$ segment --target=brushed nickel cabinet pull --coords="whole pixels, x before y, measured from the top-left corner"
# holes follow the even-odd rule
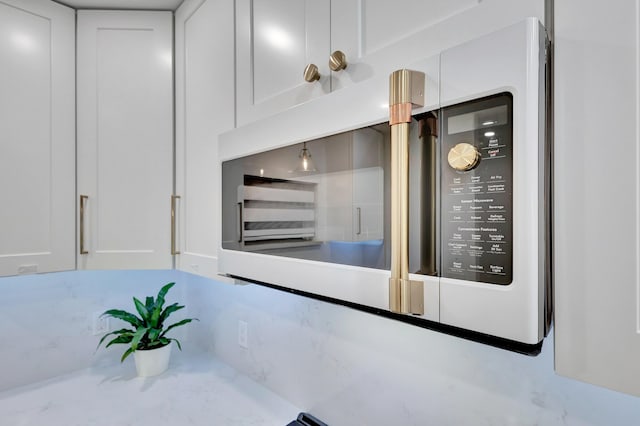
[[[361,235],[361,208],[359,207],[356,208],[357,216],[357,230],[356,235]]]
[[[85,209],[86,201],[90,198],[86,195],[80,195],[80,203],[79,207],[80,213],[80,217],[79,221],[80,221],[79,227],[80,237],[79,236],[80,254],[82,255],[89,254],[88,250],[86,250],[85,245]]]
[[[171,255],[177,255],[182,253],[176,249],[176,200],[181,198],[177,195],[172,195],[171,198]]]

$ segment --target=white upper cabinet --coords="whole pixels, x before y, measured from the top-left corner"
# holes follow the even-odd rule
[[[187,0],[176,12],[175,21],[176,43],[175,49],[176,59],[176,194],[180,197],[176,202],[176,212],[178,223],[176,245],[176,267],[184,271],[212,277],[217,273],[217,250],[220,243],[219,231],[220,217],[220,170],[218,162],[217,135],[234,127],[234,44],[230,42],[234,36],[234,0]]]
[[[247,123],[304,102],[323,94],[330,92],[330,75],[327,63],[330,46],[330,27],[329,23],[330,7],[330,0],[236,0],[237,97],[238,125]],[[313,64],[318,67],[319,79],[313,82],[305,81],[303,74],[308,64]]]
[[[237,56],[237,126],[268,116],[335,90],[370,78],[376,75],[384,75],[453,46],[510,25],[530,16],[535,17],[544,23],[544,0],[395,0],[322,0],[313,2],[308,0],[236,0]],[[343,51],[346,61],[346,68],[336,71],[329,69],[329,59],[334,51]],[[319,74],[319,80],[309,83],[304,80],[303,72],[307,64],[316,64]]]
[[[168,12],[153,12],[79,11],[78,15],[77,36],[77,118],[78,122],[77,163],[79,216],[78,225],[78,269],[172,268],[170,200],[173,190],[173,155],[172,14]]]
[[[640,143],[638,130],[640,123],[639,15],[636,2],[620,0],[609,2],[584,2],[577,0],[556,1],[555,14],[555,247],[555,363],[557,373],[613,389],[640,396],[640,254],[638,250],[640,242]]]
[[[75,268],[75,196],[75,120],[74,13],[71,9],[49,1],[0,0],[0,253],[0,275],[67,270]]]
[[[348,64],[345,70],[333,73],[332,91],[367,79],[375,75],[388,74],[415,61],[438,53],[443,50],[517,22],[526,17],[536,17],[544,23],[544,0],[538,0],[375,0],[336,0],[331,3],[331,51],[340,50],[345,54]]]

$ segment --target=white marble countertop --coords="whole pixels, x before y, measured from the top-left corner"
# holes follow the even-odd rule
[[[133,360],[122,365],[90,368],[38,383],[0,393],[0,426],[123,426],[127,425],[146,426],[170,425],[175,426],[197,425],[236,426],[285,426],[296,417],[301,410],[269,390],[209,355],[189,355],[179,352],[173,356],[169,370],[159,376],[151,378],[136,378]]]

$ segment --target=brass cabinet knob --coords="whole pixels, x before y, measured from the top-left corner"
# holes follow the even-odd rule
[[[341,50],[336,50],[330,55],[329,62],[329,66],[332,71],[339,71],[345,69],[347,66],[346,56]]]
[[[304,76],[304,80],[310,83],[311,83],[320,79],[320,74],[318,70],[318,67],[314,64],[309,64],[305,67],[303,75]]]
[[[481,156],[477,149],[472,144],[466,143],[460,143],[451,148],[448,154],[448,162],[451,167],[459,171],[467,171],[472,169],[478,165]]]

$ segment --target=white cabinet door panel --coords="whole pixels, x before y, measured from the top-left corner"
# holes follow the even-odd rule
[[[638,129],[640,125],[640,68],[639,11],[637,2],[618,0],[610,2],[587,2],[567,0],[555,4],[555,191],[555,366],[559,374],[640,396],[640,277],[639,273],[640,187],[640,142]]]
[[[83,269],[171,268],[169,203],[173,185],[172,22],[171,12],[83,12],[78,13],[78,195],[88,195],[85,214],[84,243],[89,253],[79,255],[78,268]]]
[[[47,1],[0,0],[0,207],[0,275],[67,270],[75,268],[75,203],[75,120],[74,13],[72,9]]]
[[[332,91],[364,80],[376,75],[385,75],[414,61],[430,56],[448,48],[520,21],[526,17],[536,17],[544,23],[544,0],[394,0],[338,0],[331,3],[331,49],[344,51],[349,66],[344,70],[333,73]]]
[[[267,1],[239,0],[236,4],[237,124],[241,125],[270,115],[329,92],[331,88],[330,73],[328,66],[330,43],[330,0],[271,0]],[[321,77],[319,81],[308,83],[303,79],[303,71],[308,63],[313,63],[318,66]]]
[[[217,249],[220,244],[220,168],[218,160],[217,135],[234,127],[234,45],[228,41],[234,38],[234,0],[187,0],[176,12],[176,193],[180,196],[178,214],[179,225],[176,267],[181,270],[214,278],[217,272]]]

